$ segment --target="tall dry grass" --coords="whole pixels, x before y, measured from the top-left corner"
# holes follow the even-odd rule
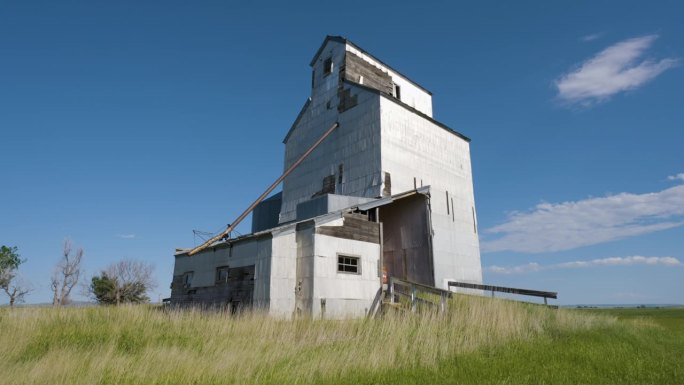
[[[414,314],[390,314],[380,319],[335,321],[305,320],[290,321],[273,319],[257,313],[247,313],[235,318],[222,314],[188,310],[165,312],[146,306],[79,308],[42,308],[0,309],[0,384],[116,384],[139,383],[150,384],[233,383],[304,383],[337,378],[350,372],[384,370],[394,367],[433,366],[444,358],[513,341],[527,340],[561,331],[588,329],[613,325],[614,318],[476,297],[459,297],[451,302],[447,316],[432,313]]]

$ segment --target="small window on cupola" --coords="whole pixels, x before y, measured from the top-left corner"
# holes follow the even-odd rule
[[[328,74],[332,73],[333,69],[333,65],[332,58],[329,58],[324,61],[324,75],[328,75]]]

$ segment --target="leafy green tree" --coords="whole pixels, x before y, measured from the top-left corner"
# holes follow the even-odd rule
[[[149,301],[149,297],[146,294],[148,290],[154,287],[152,276],[152,267],[141,262],[127,261],[122,261],[109,266],[99,275],[92,277],[89,289],[99,304],[117,305],[125,303],[144,303]]]
[[[10,247],[3,245],[0,248],[0,287],[9,298],[10,307],[14,307],[15,303],[23,301],[24,297],[32,290],[24,283],[17,279],[17,270],[24,261],[21,259],[16,246]]]
[[[0,248],[0,284],[4,283],[3,279],[5,279],[7,274],[10,274],[16,270],[23,261],[20,258],[17,246],[10,247],[3,245]]]

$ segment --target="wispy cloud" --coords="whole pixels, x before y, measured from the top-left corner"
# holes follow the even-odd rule
[[[671,181],[684,181],[684,173],[680,173],[675,175],[670,176],[669,175],[667,179]]]
[[[555,81],[559,99],[571,104],[589,105],[606,100],[618,93],[638,88],[667,70],[676,66],[680,60],[673,58],[667,58],[659,60],[649,59],[639,60],[659,36],[655,35],[648,35],[622,41],[605,49],[593,57],[583,62],[578,68],[563,75]]]
[[[624,193],[602,197],[559,203],[541,203],[528,212],[515,212],[510,215],[505,223],[484,230],[485,236],[481,243],[483,252],[511,251],[533,253],[561,251],[625,238],[672,228],[684,225],[684,185],[679,185],[657,192],[640,194]],[[485,239],[491,236],[500,236],[495,239]]]
[[[596,33],[587,35],[581,37],[580,40],[586,42],[593,41],[599,38],[603,35],[603,32],[598,32],[600,33]]]
[[[115,237],[122,239],[133,239],[137,236],[134,234],[119,234]]]
[[[546,265],[541,265],[537,263],[530,263],[522,265],[506,267],[498,266],[490,266],[484,269],[492,273],[503,274],[518,274],[536,272],[544,270],[567,269],[619,266],[645,265],[676,266],[684,266],[677,258],[671,257],[654,257],[632,256],[626,257],[614,257],[582,261],[576,261]]]

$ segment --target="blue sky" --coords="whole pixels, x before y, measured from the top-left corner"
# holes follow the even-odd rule
[[[33,287],[28,303],[50,301],[49,279],[66,237],[85,249],[84,267],[87,277],[123,257],[154,263],[158,285],[152,300],[168,296],[175,248],[196,245],[192,229],[217,232],[233,219],[282,172],[283,138],[310,91],[310,60],[326,34],[345,36],[432,91],[435,118],[472,138],[471,146],[485,283],[557,291],[560,303],[681,303],[684,290],[684,94],[684,27],[680,21],[684,7],[677,1],[491,2],[349,2],[344,6],[319,2],[285,2],[232,5],[219,1],[53,2],[2,2],[0,13],[0,244],[17,245],[26,262],[19,272]],[[247,233],[247,223],[238,230]]]

